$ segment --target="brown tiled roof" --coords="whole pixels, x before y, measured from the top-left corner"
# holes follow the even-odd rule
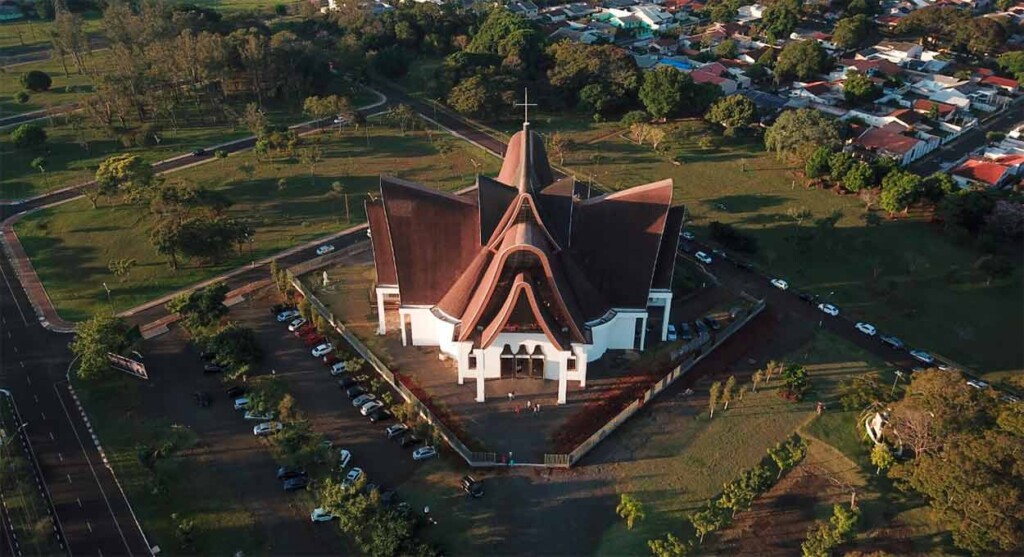
[[[513,135],[509,142],[498,178],[500,182],[518,188],[521,180],[519,175],[523,164],[523,140],[524,132],[520,131]],[[534,186],[539,190],[555,181],[545,151],[543,140],[537,133],[530,131],[530,145],[532,153],[529,167],[532,172],[531,178],[535,181]]]
[[[670,207],[668,214],[655,267],[652,289],[671,289],[672,281],[674,272],[679,239],[685,213],[685,207],[681,206]]]
[[[394,254],[396,273],[403,305],[434,305],[439,301],[476,255],[479,247],[479,224],[477,207],[471,201],[449,194],[433,190],[391,177],[381,177],[381,195]]]
[[[488,244],[495,229],[499,224],[510,203],[517,195],[516,189],[493,179],[483,176],[477,176],[477,202],[479,207],[480,229],[481,234],[480,239],[481,244]]]
[[[390,237],[390,232],[384,212],[383,204],[380,198],[366,200],[365,205],[366,213],[368,218],[376,271],[378,285],[398,285],[397,273],[395,266],[395,260]]]
[[[887,129],[877,128],[871,128],[855,140],[855,143],[865,148],[901,156],[905,154],[915,147],[921,140],[916,138],[896,133]]]
[[[587,274],[589,280],[616,308],[645,308],[673,191],[673,181],[668,179],[580,202],[576,208],[573,220],[571,250]]]

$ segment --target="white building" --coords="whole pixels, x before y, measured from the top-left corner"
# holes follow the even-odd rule
[[[568,380],[586,384],[588,364],[614,349],[642,350],[645,346],[650,307],[662,308],[665,313],[658,336],[666,338],[675,255],[684,208],[672,206],[673,180],[665,180],[593,198],[570,177],[554,182],[541,139],[527,124],[512,138],[497,180],[478,176],[476,198],[457,196],[382,176],[379,197],[366,202],[377,275],[376,291],[380,334],[386,333],[386,311],[396,303],[403,345],[434,346],[457,363],[456,382],[475,381],[477,401],[484,402],[484,380],[520,378],[558,381],[558,402],[565,403]]]

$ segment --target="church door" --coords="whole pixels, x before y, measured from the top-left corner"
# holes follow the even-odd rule
[[[516,359],[510,345],[506,344],[505,345],[500,355],[500,363],[501,379],[513,378],[515,376],[516,366]]]

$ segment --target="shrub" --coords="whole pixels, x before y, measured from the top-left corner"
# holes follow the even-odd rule
[[[19,91],[15,94],[14,99],[20,104],[27,103],[31,96],[25,91]]]
[[[287,7],[284,3],[279,3],[274,5],[274,13],[279,16],[283,16],[287,15]]]
[[[38,92],[47,91],[52,84],[52,79],[47,73],[37,70],[33,70],[21,75],[20,82],[24,88],[34,92]]]
[[[629,127],[634,124],[645,123],[650,120],[650,116],[646,111],[640,110],[633,110],[625,114],[620,121],[622,125]]]
[[[19,149],[33,149],[42,146],[45,142],[47,138],[47,133],[41,126],[34,124],[21,124],[11,135],[11,139],[15,147]]]

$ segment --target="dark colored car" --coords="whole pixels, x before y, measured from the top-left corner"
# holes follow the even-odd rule
[[[346,391],[353,386],[357,385],[357,381],[353,378],[349,376],[346,376],[341,379],[337,381],[337,383],[341,389],[346,390]]]
[[[204,373],[212,374],[215,373],[220,373],[224,371],[223,367],[215,363],[208,363],[204,365],[203,370]]]
[[[243,395],[246,391],[245,387],[239,385],[235,385],[230,387],[225,391],[228,398],[234,399],[239,397]]]
[[[737,267],[741,268],[741,269],[749,271],[753,269],[753,265],[749,262],[745,261],[736,261],[735,263]]]
[[[376,423],[380,422],[385,421],[393,417],[391,413],[386,409],[380,408],[367,415],[371,423]]]
[[[682,340],[687,341],[692,340],[693,336],[693,331],[688,322],[684,322],[680,324],[679,331],[679,336]]]
[[[200,148],[192,151],[191,154],[195,157],[204,156],[206,153],[205,149]]]
[[[353,399],[366,393],[366,391],[361,385],[356,385],[351,387],[346,390],[346,394],[348,398]]]
[[[212,361],[216,355],[214,352],[210,351],[204,351],[200,352],[199,357],[204,361]]]
[[[407,448],[415,446],[423,442],[418,438],[413,435],[407,435],[402,438],[400,444],[402,448]]]
[[[900,350],[904,348],[905,344],[899,338],[890,335],[880,336],[880,341],[894,349]]]
[[[710,330],[707,325],[702,319],[697,319],[694,323],[697,330],[698,334],[709,334]]]
[[[710,316],[706,316],[702,318],[706,324],[713,330],[717,331],[722,327],[716,318]]]
[[[803,292],[801,292],[798,296],[800,299],[804,301],[809,303],[813,303],[815,300],[815,296],[811,294]]]
[[[484,492],[481,483],[476,480],[471,476],[462,476],[460,483],[463,491],[475,498],[479,498],[483,496]]]
[[[276,476],[278,480],[286,480],[299,477],[305,477],[307,474],[303,469],[292,466],[283,466],[277,469]]]
[[[308,477],[304,476],[297,476],[284,481],[283,487],[285,491],[291,491],[302,490],[307,487],[309,482]]]

